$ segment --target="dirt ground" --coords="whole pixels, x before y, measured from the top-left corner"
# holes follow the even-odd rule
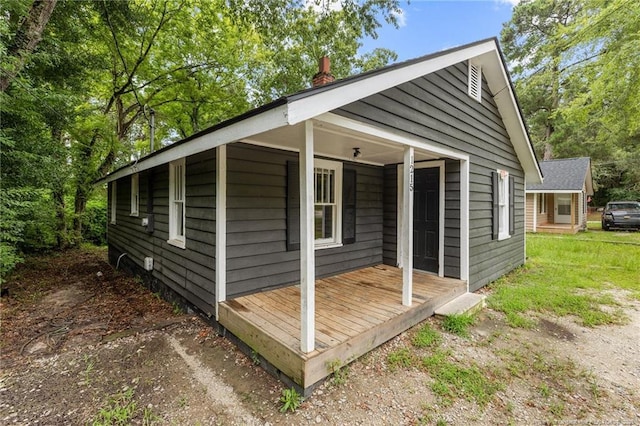
[[[614,293],[629,319],[624,325],[584,329],[570,318],[539,317],[539,328],[530,330],[509,328],[501,314],[485,308],[467,339],[443,332],[439,318],[425,321],[441,334],[440,353],[445,353],[452,365],[473,366],[496,386],[485,402],[476,400],[466,391],[445,395],[434,391],[435,376],[419,360],[432,355],[436,349],[413,347],[412,339],[422,323],[351,364],[340,376],[320,385],[295,413],[280,413],[279,399],[284,386],[262,370],[197,316],[183,314],[107,264],[104,251],[86,250],[29,259],[8,281],[9,297],[2,297],[0,399],[0,424],[32,425],[105,424],[109,416],[118,414],[130,419],[122,424],[218,425],[341,424],[640,424],[640,303],[620,292]],[[410,354],[406,363],[400,366],[389,361],[397,353]]]

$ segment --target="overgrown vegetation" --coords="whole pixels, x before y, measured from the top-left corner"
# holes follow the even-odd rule
[[[134,391],[132,388],[128,388],[114,395],[110,396],[106,407],[101,409],[93,422],[93,426],[110,426],[115,425],[122,426],[130,424],[135,414],[137,408],[137,404],[134,400]]]
[[[444,317],[442,324],[443,329],[448,332],[458,335],[462,337],[468,337],[469,333],[468,330],[470,326],[474,324],[475,320],[473,316],[468,314],[455,314]]]
[[[434,379],[430,389],[440,398],[442,403],[448,405],[452,403],[454,397],[466,399],[476,403],[483,408],[503,386],[501,382],[492,376],[488,370],[481,371],[479,367],[472,363],[467,366],[463,366],[449,360],[451,353],[438,349],[434,353],[423,358],[422,365]]]
[[[103,245],[106,216],[104,188],[95,186],[95,182],[109,172],[148,153],[151,109],[157,114],[155,148],[162,147],[285,94],[308,87],[320,56],[331,51],[332,72],[337,78],[381,66],[397,58],[394,52],[380,48],[360,55],[361,39],[375,35],[383,21],[396,24],[400,12],[398,0],[344,0],[338,9],[330,1],[311,7],[306,2],[248,0],[244,2],[216,0],[205,1],[63,1],[12,0],[0,2],[0,113],[3,122],[0,131],[0,217],[0,280],[20,261],[23,252],[79,245],[83,240]]]
[[[579,317],[583,325],[590,326],[621,323],[625,318],[615,299],[607,290],[622,289],[630,292],[631,297],[640,298],[640,261],[640,233],[610,233],[590,231],[576,235],[527,235],[527,253],[529,257],[526,266],[502,278],[491,285],[493,291],[488,300],[489,306],[506,314],[510,325],[517,327],[531,327],[534,321],[528,316],[528,312],[549,313],[562,316],[573,315]]]

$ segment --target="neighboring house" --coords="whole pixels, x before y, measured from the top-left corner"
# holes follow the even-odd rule
[[[544,161],[539,164],[544,176],[544,182],[540,184],[527,183],[526,190],[526,228],[528,232],[574,233],[587,228],[587,204],[590,196],[594,195],[594,188],[592,180],[590,158],[586,157],[579,158],[560,159]]]
[[[166,286],[218,322],[224,333],[231,333],[272,365],[272,372],[306,390],[332,372],[328,366],[344,365],[431,315],[436,308],[464,293],[473,292],[525,262],[525,185],[543,181],[496,39],[488,39],[333,82],[325,58],[314,81],[322,85],[285,97],[203,131],[152,154],[107,176],[109,199],[108,245],[110,261],[136,273],[152,284]]]

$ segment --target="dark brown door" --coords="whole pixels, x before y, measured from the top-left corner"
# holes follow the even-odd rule
[[[439,268],[438,260],[439,256],[439,177],[440,172],[438,168],[424,168],[422,169],[416,169],[414,175],[414,217],[413,230],[414,234],[413,241],[413,264],[414,268],[426,271],[437,273]]]

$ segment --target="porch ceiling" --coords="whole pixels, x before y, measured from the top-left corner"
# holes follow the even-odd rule
[[[314,149],[315,155],[350,161],[354,161],[374,165],[394,164],[403,162],[404,145],[375,136],[359,132],[329,123],[315,121],[314,126]],[[300,147],[304,140],[304,122],[299,124],[277,128],[243,140],[247,142],[298,152]],[[415,149],[414,162],[441,159],[441,155]],[[361,154],[357,159],[353,156],[356,146]]]

